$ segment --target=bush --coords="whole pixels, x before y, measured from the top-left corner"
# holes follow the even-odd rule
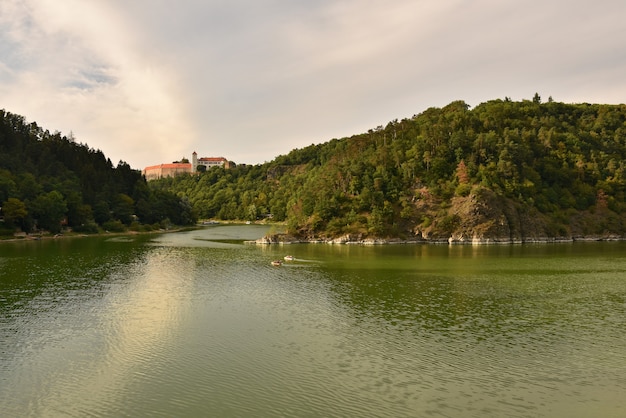
[[[105,222],[102,226],[107,232],[125,232],[126,228],[124,224],[119,220],[115,220],[113,221],[109,221]]]
[[[0,236],[10,236],[12,237],[15,232],[15,228],[8,227],[6,226],[2,223],[0,223]]]
[[[448,215],[443,218],[438,224],[438,228],[447,233],[451,233],[457,228],[461,221],[461,219],[458,215],[454,214],[455,215]]]
[[[93,222],[88,222],[79,226],[74,227],[73,230],[76,232],[84,233],[89,234],[96,234],[99,232],[97,223]]]
[[[326,232],[331,236],[335,236],[339,235],[344,232],[345,226],[346,228],[347,223],[346,219],[342,218],[332,218],[328,223],[326,227]]]
[[[470,194],[472,187],[470,184],[459,184],[456,188],[454,193],[458,196],[466,197]]]
[[[160,229],[163,229],[168,230],[172,225],[172,224],[169,218],[165,218],[159,223],[160,227]]]
[[[130,226],[129,228],[131,231],[142,232],[149,232],[153,230],[153,226],[149,224],[142,224],[136,221],[133,221]]]

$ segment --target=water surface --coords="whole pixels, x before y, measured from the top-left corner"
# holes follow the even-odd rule
[[[183,233],[124,237],[95,237],[0,244],[0,408],[4,416],[63,417],[213,416],[400,417],[619,417],[626,411],[626,335],[626,245],[622,243],[589,243],[511,246],[456,246],[414,245],[364,246],[312,244],[276,246],[245,245],[242,241],[261,237],[268,228],[252,225],[208,227]],[[269,261],[293,254],[297,260],[273,268]]]

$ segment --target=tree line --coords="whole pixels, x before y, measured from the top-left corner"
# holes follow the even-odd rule
[[[508,98],[488,101],[472,108],[463,101],[455,101],[442,108],[430,108],[410,118],[395,120],[360,134],[294,150],[265,164],[249,166],[241,165],[231,169],[214,168],[198,175],[164,179],[148,183],[152,191],[171,192],[188,201],[197,215],[202,218],[253,220],[266,217],[285,222],[290,233],[307,237],[352,234],[368,237],[404,237],[427,229],[436,235],[447,236],[464,221],[456,213],[455,205],[485,196],[487,191],[498,200],[541,219],[547,236],[589,235],[611,233],[624,235],[626,231],[626,166],[626,105],[566,104],[550,99],[543,103],[537,93],[532,100],[513,101]]]
[[[78,232],[94,233],[101,229],[120,231],[128,228],[143,229],[161,228],[170,224],[183,225],[194,223],[196,219],[190,204],[169,191],[156,191],[149,188],[140,171],[133,169],[122,160],[115,166],[102,152],[77,142],[73,135],[66,136],[58,132],[51,133],[38,126],[35,122],[29,123],[21,116],[0,109],[0,216],[0,234],[7,235],[19,230],[26,232],[45,231],[57,233],[66,227]]]

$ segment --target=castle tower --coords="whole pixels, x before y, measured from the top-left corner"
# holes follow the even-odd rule
[[[194,173],[197,171],[198,161],[197,157],[197,153],[194,151],[192,154],[192,158],[191,165],[192,163],[191,172]]]

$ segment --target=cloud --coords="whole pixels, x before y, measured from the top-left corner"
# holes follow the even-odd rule
[[[471,106],[493,98],[531,98],[535,92],[567,102],[622,102],[626,92],[626,58],[622,52],[626,29],[621,20],[626,12],[626,5],[617,0],[578,1],[532,0],[523,3],[488,0],[392,0],[299,1],[189,0],[181,3],[170,0],[64,0],[4,0],[0,6],[0,23],[5,30],[0,36],[0,106],[27,117],[52,130],[73,131],[79,140],[104,151],[114,162],[121,158],[136,168],[177,159],[195,150],[202,156],[223,156],[237,162],[258,163],[299,147],[365,131],[396,118],[409,117],[431,106],[442,106],[456,99],[466,100]]]
[[[61,3],[45,0],[20,2],[10,1],[4,5],[2,26],[11,28],[7,37],[14,55],[21,59],[3,58],[4,73],[9,75],[8,83],[1,86],[0,91],[7,102],[2,104],[10,111],[24,114],[28,119],[37,121],[41,126],[66,133],[73,131],[79,140],[104,151],[115,162],[145,154],[148,149],[158,158],[164,158],[174,152],[180,154],[187,151],[185,140],[189,124],[185,123],[184,106],[175,100],[180,96],[173,76],[142,54],[128,25],[102,2],[86,2],[71,0]]]

